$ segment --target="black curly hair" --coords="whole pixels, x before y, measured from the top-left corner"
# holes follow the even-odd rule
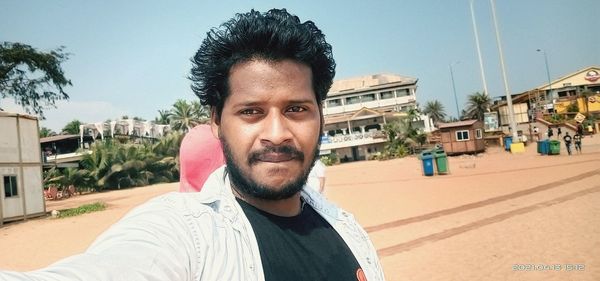
[[[290,59],[305,64],[311,68],[313,89],[316,95],[317,102],[320,106],[331,86],[335,73],[335,62],[333,58],[331,45],[326,42],[324,34],[315,25],[311,20],[301,23],[298,17],[290,14],[284,9],[272,9],[265,13],[252,10],[248,13],[238,14],[233,18],[208,32],[206,38],[192,60],[193,66],[191,71],[192,89],[203,105],[208,105],[215,110],[219,120],[225,101],[229,95],[228,82],[229,72],[235,64],[257,59],[272,61],[279,61]]]

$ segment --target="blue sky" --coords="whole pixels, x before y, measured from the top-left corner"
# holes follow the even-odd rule
[[[336,79],[386,72],[418,78],[417,101],[421,104],[434,99],[441,101],[450,115],[456,114],[448,64],[461,61],[453,67],[459,105],[463,106],[467,95],[483,89],[481,81],[468,0],[356,1],[195,1],[86,1],[64,0],[52,1],[2,0],[0,4],[0,41],[21,42],[45,51],[64,45],[72,57],[63,65],[66,75],[74,84],[66,90],[72,98],[67,102],[60,102],[57,109],[46,110],[47,120],[41,124],[58,131],[70,120],[77,118],[85,122],[95,122],[124,115],[154,119],[158,109],[168,109],[176,99],[195,99],[187,78],[191,65],[189,61],[211,27],[217,26],[237,13],[255,9],[262,11],[272,8],[286,8],[303,20],[312,20],[322,29],[333,49],[337,65]],[[600,65],[600,46],[598,18],[600,11],[600,0],[497,0],[496,9],[510,92],[517,93],[539,86],[547,82],[543,55],[535,50],[539,48],[547,51],[551,75],[555,79],[591,65]],[[475,8],[488,87],[492,97],[505,94],[501,73],[489,0],[475,0]],[[3,100],[0,105],[7,110],[17,110],[9,101]]]

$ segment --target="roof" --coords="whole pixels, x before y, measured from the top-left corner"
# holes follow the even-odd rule
[[[600,71],[600,67],[596,66],[591,66],[587,67],[569,74],[559,78],[552,81],[551,82],[552,85],[557,83],[561,81],[585,72],[592,70]],[[537,89],[544,90],[548,89],[548,83],[546,83],[536,88]]]
[[[0,110],[0,117],[17,117],[29,119],[33,120],[37,120],[38,118],[34,116],[26,114],[18,113],[13,113]]]
[[[54,142],[57,141],[69,139],[77,139],[81,137],[78,135],[57,135],[55,136],[45,137],[40,139],[40,143]]]
[[[446,123],[438,123],[438,128],[441,129],[446,128],[459,127],[470,126],[476,123],[479,120],[472,119],[474,120],[465,120],[456,122]]]
[[[369,75],[334,81],[330,89],[328,96],[335,96],[345,94],[349,92],[358,92],[367,90],[378,89],[396,86],[416,84],[417,80],[418,79],[410,77],[393,74],[376,74],[372,75]]]

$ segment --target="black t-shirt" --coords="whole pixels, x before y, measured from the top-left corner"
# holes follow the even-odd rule
[[[570,145],[572,140],[571,136],[570,135],[566,135],[563,139],[567,145]]]
[[[258,243],[266,281],[279,280],[291,281],[296,280],[358,280],[359,276],[364,276],[358,263],[351,251],[339,235],[326,220],[321,217],[310,205],[304,204],[300,214],[292,217],[282,217],[270,214],[256,208],[242,200],[237,199],[253,227]]]

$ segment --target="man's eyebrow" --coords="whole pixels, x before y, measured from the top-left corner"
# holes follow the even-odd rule
[[[269,102],[263,101],[257,101],[259,100],[254,101],[250,100],[245,100],[247,101],[242,101],[234,105],[235,107],[254,106],[260,106],[265,104]],[[285,102],[288,104],[307,104],[312,103],[315,101],[312,99],[293,99]]]

